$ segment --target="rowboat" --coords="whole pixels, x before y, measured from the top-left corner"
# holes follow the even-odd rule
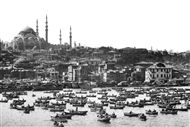
[[[138,117],[139,113],[135,113],[131,112],[127,113],[128,112],[124,112],[124,116],[134,117]]]
[[[177,111],[173,110],[168,110],[166,111],[165,109],[164,111],[160,111],[160,113],[165,114],[177,114]]]
[[[52,121],[61,122],[67,122],[67,119],[58,117],[52,116],[51,115],[51,119]]]
[[[67,110],[69,111],[64,111],[65,114],[78,115],[86,115],[88,111],[81,111],[71,110]]]
[[[98,116],[98,121],[105,122],[110,122],[110,117],[108,116]]]
[[[151,115],[158,115],[158,112],[156,111],[146,110],[146,114]]]

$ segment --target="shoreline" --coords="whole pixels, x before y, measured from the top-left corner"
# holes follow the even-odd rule
[[[189,85],[184,85],[186,86],[182,85],[184,86],[106,86],[102,87],[104,86],[98,87],[93,87],[96,88],[164,88],[179,87],[190,87]],[[33,90],[23,89],[9,89],[3,90],[5,89],[0,89],[0,93],[5,92],[12,92],[27,91],[33,91]],[[78,88],[66,87],[67,88],[59,89],[44,89],[46,88],[38,90],[34,90],[36,92],[39,91],[59,91],[65,89],[79,89],[84,90],[82,88]]]

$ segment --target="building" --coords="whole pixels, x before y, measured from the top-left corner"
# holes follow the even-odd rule
[[[68,81],[78,81],[78,65],[72,64],[68,66]]]
[[[155,63],[155,64],[147,68],[145,74],[145,82],[151,82],[160,80],[164,82],[163,83],[167,82],[169,79],[172,79],[172,74],[173,66],[162,64],[164,63]]]
[[[39,36],[38,25],[38,19],[36,22],[36,31],[35,31],[30,27],[28,27],[28,26],[23,29],[19,32],[17,36],[15,36],[13,40],[9,43],[6,44],[6,48],[12,50],[19,50],[36,49],[48,49],[50,45],[48,42],[48,20],[46,15],[46,20],[45,24],[46,22],[45,31],[45,36],[46,40],[45,40]]]
[[[145,69],[147,69],[141,66],[137,65],[138,66],[134,66],[134,70],[131,74],[132,78],[133,81],[137,81],[144,82],[145,80]]]

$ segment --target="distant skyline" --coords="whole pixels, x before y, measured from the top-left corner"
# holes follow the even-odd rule
[[[45,28],[46,14],[48,17],[48,37],[49,43],[55,44],[59,44],[59,40],[60,28],[62,32],[62,43],[69,42],[70,25],[72,28],[72,41],[74,46],[74,42],[79,43],[84,46],[94,47],[109,46],[116,48],[133,47],[140,48],[144,48],[156,50],[172,50],[176,52],[181,52],[189,50],[190,40],[190,0],[0,0],[0,38],[1,40],[10,42],[21,30],[27,26],[32,27],[36,32],[36,21],[38,18],[39,35],[45,39]]]

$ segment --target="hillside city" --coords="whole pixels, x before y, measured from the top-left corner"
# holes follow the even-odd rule
[[[25,89],[33,89],[31,86],[45,84],[57,88],[59,85],[62,90],[63,87],[76,88],[82,87],[78,84],[84,83],[89,85],[93,85],[101,87],[108,86],[147,86],[145,85],[154,86],[173,86],[188,85],[190,80],[190,66],[189,62],[190,54],[189,52],[184,52],[176,53],[172,51],[148,50],[144,48],[126,47],[127,48],[118,49],[111,47],[103,47],[95,48],[83,46],[80,43],[78,44],[72,42],[72,30],[70,26],[70,37],[69,35],[70,42],[62,44],[62,35],[60,29],[60,44],[55,45],[48,42],[48,27],[47,16],[46,19],[46,38],[44,39],[39,36],[38,27],[38,20],[36,23],[36,32],[31,27],[27,27],[20,31],[18,35],[10,42],[6,42],[0,41],[0,72],[1,88],[5,89],[19,87]],[[2,85],[4,84],[18,84],[16,85]]]

